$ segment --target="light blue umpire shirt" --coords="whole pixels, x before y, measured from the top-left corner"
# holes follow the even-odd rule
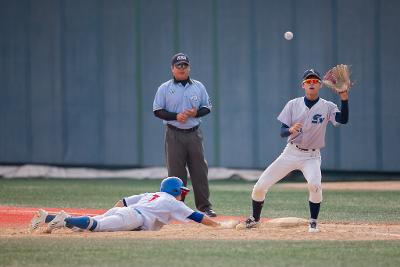
[[[212,104],[205,87],[201,82],[191,79],[184,87],[180,82],[176,83],[171,79],[160,86],[157,91],[153,104],[153,112],[157,110],[164,109],[170,112],[180,113],[188,109],[205,107],[211,110]],[[193,117],[189,117],[185,123],[178,122],[177,120],[167,121],[163,121],[164,124],[170,124],[181,129],[189,129],[201,124],[201,118]]]

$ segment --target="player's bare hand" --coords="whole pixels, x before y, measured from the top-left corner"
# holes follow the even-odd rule
[[[290,126],[289,131],[292,135],[293,134],[301,131],[302,125],[301,123],[295,123],[291,128]]]
[[[185,123],[187,121],[188,117],[185,112],[181,112],[183,113],[178,113],[177,117],[177,121],[182,122],[180,123]]]
[[[349,92],[348,91],[344,91],[340,93],[339,92],[340,99],[345,101],[348,100],[349,96]]]
[[[197,114],[197,110],[196,108],[192,108],[192,109],[185,110],[184,114],[185,113],[188,117],[195,117]]]

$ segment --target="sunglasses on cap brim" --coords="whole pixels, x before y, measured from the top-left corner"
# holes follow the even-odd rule
[[[190,66],[186,63],[178,63],[174,65],[176,67],[174,68],[181,69],[185,69],[189,67]]]

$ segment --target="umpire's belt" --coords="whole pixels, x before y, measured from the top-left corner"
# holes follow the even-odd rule
[[[184,133],[190,133],[196,131],[199,127],[199,125],[196,126],[192,128],[186,129],[182,129],[174,126],[170,124],[167,124],[168,128],[173,130],[176,131]]]
[[[314,151],[317,149],[307,149],[299,147],[298,145],[293,143],[292,141],[291,143],[293,146],[294,144],[296,148],[302,151]]]

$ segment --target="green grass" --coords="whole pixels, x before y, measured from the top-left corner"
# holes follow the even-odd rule
[[[173,240],[157,240],[113,238],[93,238],[37,236],[29,238],[0,237],[0,266],[231,266],[383,266],[387,267],[400,266],[400,241],[271,241]],[[147,180],[143,181],[118,179],[112,180],[16,179],[12,180],[0,179],[0,205],[47,207],[109,208],[117,200],[124,196],[158,190],[160,181]],[[320,215],[320,219],[326,221],[347,221],[374,222],[385,221],[400,222],[399,212],[400,208],[399,193],[394,191],[325,191]],[[251,200],[250,196],[253,183],[238,181],[214,181],[210,183],[211,199],[217,212],[221,214],[247,216],[251,210]],[[268,194],[263,212],[263,217],[279,217],[292,216],[308,218],[309,214],[308,207],[308,194],[307,190],[284,189],[276,185]],[[193,194],[190,194],[186,203],[193,208]]]
[[[97,180],[65,179],[14,179],[10,180],[0,180],[0,205],[28,206],[63,207],[90,208],[108,208],[114,204],[119,199],[124,196],[157,190],[160,183],[159,181],[143,181],[116,179]]]
[[[54,238],[22,238],[20,239],[0,239],[0,266],[178,266],[288,266],[308,267],[319,266],[350,266],[355,267],[360,266],[400,266],[399,242],[394,241],[370,242],[326,242],[316,241],[312,242],[288,241],[202,241],[162,240],[102,239]]]

